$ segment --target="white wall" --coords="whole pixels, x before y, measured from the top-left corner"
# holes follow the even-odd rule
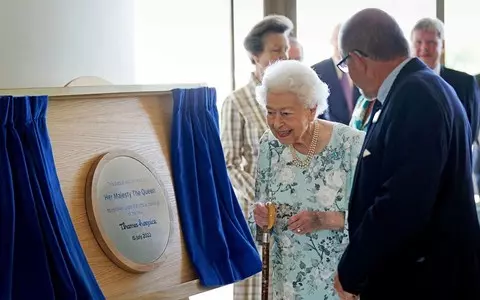
[[[135,79],[134,69],[134,0],[1,0],[0,5],[0,88],[15,88],[49,86],[63,86],[72,79],[81,76],[98,76],[116,84],[133,84]]]
[[[232,90],[231,63],[230,0],[135,0],[135,72],[137,83],[142,84],[163,83],[167,84],[184,83],[205,83],[217,89],[217,105],[221,103]]]

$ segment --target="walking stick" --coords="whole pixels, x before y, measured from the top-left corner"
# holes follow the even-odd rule
[[[275,205],[269,201],[266,205],[268,212],[268,225],[263,227],[262,250],[262,300],[268,300],[269,292],[268,293],[269,285],[269,280],[270,260],[269,256],[270,252],[270,232],[275,222],[276,212]]]

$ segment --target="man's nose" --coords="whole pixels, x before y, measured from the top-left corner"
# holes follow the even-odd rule
[[[421,52],[423,53],[427,53],[429,52],[428,47],[426,43],[422,43],[420,46]]]

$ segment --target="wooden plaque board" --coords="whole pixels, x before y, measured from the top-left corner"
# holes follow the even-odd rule
[[[102,249],[109,258],[120,267],[130,272],[146,272],[155,269],[162,262],[161,258],[168,244],[172,228],[172,217],[167,194],[164,185],[151,166],[139,155],[132,151],[124,150],[105,153],[92,167],[87,178],[86,192],[86,209],[90,225],[97,240]]]

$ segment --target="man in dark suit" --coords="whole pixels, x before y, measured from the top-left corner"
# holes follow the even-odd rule
[[[339,37],[341,51],[344,58],[339,64],[339,68],[349,73],[352,79],[369,99],[376,99],[369,127],[357,166],[350,199],[348,220],[350,241],[339,264],[335,285],[341,299],[354,299],[359,294],[362,300],[423,300],[428,299],[463,300],[480,299],[480,228],[475,209],[471,171],[471,130],[465,112],[454,90],[421,61],[416,58],[409,58],[409,46],[400,27],[392,17],[379,9],[365,9],[352,16],[342,27]]]
[[[444,25],[442,21],[432,18],[423,18],[416,23],[411,32],[411,42],[414,54],[419,58],[437,74],[441,76],[445,81],[453,87],[462,104],[466,111],[467,115],[472,131],[472,138],[474,142],[473,153],[473,174],[477,192],[480,191],[480,161],[478,143],[480,124],[480,91],[478,85],[474,76],[441,65],[441,56],[444,51]]]
[[[321,80],[325,82],[329,86],[330,92],[328,100],[328,115],[327,119],[345,124],[349,124],[356,102],[360,95],[358,88],[352,82],[348,74],[343,73],[336,68],[336,64],[341,60],[338,49],[338,31],[340,27],[339,23],[335,28],[332,35],[331,42],[334,51],[332,58],[324,60],[312,66],[315,71]]]
[[[442,66],[440,61],[444,48],[444,24],[440,20],[431,18],[423,18],[416,23],[411,33],[411,43],[413,47],[414,54],[419,58],[436,73],[442,77],[445,81],[453,87],[457,95],[465,108],[472,131],[472,135],[474,142],[477,138],[479,133],[480,119],[480,92],[476,80],[472,75]]]

